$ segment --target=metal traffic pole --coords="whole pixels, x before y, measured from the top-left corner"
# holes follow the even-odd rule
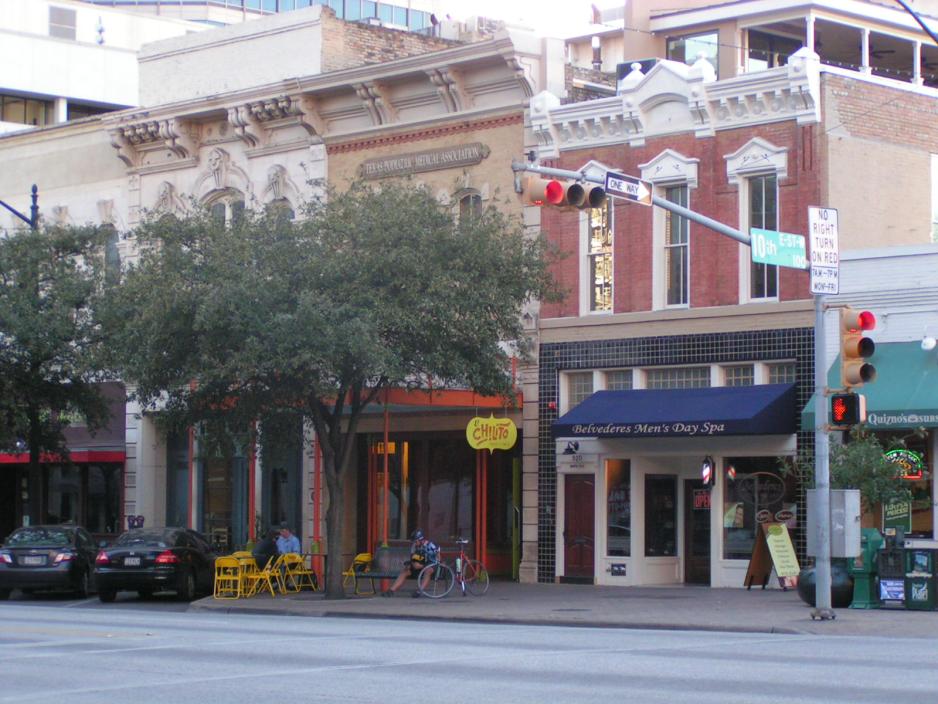
[[[827,433],[828,415],[828,407],[826,391],[826,344],[824,330],[824,296],[817,294],[815,298],[815,421],[815,467],[817,550],[815,568],[815,609],[811,612],[812,619],[819,618],[823,620],[836,618],[831,604],[830,505],[829,448],[829,438]]]

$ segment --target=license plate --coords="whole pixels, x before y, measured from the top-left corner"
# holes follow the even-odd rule
[[[45,564],[46,560],[45,556],[24,556],[22,559],[22,564],[32,566],[40,566]]]
[[[131,567],[135,567],[140,566],[141,562],[141,557],[126,557],[124,560],[124,566]]]

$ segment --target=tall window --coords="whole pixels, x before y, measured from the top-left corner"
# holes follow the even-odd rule
[[[590,292],[590,311],[612,311],[612,248],[613,244],[610,201],[608,199],[602,207],[590,209],[588,213],[588,257]]]
[[[705,59],[709,60],[718,76],[718,42],[719,36],[717,30],[708,32],[680,37],[667,38],[666,59],[682,62],[688,65],[694,64],[697,60],[699,55],[703,53]]]
[[[667,305],[688,305],[689,227],[689,221],[684,217],[665,210],[665,263],[666,269]],[[688,207],[688,185],[668,187],[664,192],[667,200],[684,207]]]
[[[611,556],[631,556],[631,537],[630,470],[630,464],[628,460],[606,460],[607,517],[607,554]]]
[[[459,217],[460,221],[470,222],[480,216],[482,212],[482,197],[477,193],[468,193],[459,198]]]
[[[230,226],[237,223],[240,219],[244,212],[245,206],[244,196],[238,191],[234,189],[228,189],[214,198],[209,207],[212,215],[218,222]]]
[[[571,409],[583,401],[593,393],[593,373],[591,372],[576,372],[567,374],[568,392],[568,400],[567,409]]]
[[[749,227],[770,230],[778,230],[777,176],[771,173],[770,175],[756,176],[749,179]],[[778,271],[777,266],[752,262],[751,270],[750,297],[756,299],[778,298]]]

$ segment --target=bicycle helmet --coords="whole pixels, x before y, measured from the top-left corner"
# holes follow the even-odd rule
[[[418,529],[413,532],[412,537],[413,540],[420,540],[424,539],[424,535],[421,530]]]

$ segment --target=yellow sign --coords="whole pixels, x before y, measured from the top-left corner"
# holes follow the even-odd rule
[[[488,449],[491,453],[496,449],[509,449],[515,445],[517,438],[517,429],[513,421],[508,418],[495,419],[491,414],[489,418],[475,417],[468,424],[466,434],[469,445],[475,449]]]
[[[800,567],[786,525],[781,523],[771,523],[765,525],[765,532],[766,540],[775,568],[778,577],[797,577],[800,571]]]

